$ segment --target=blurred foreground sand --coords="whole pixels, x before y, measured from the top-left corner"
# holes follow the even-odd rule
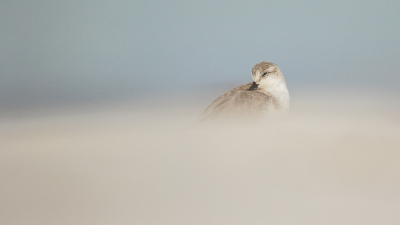
[[[166,98],[146,104],[125,103],[74,111],[56,116],[38,116],[18,118],[7,118],[0,120],[0,224],[400,224],[400,112],[399,103],[394,96],[384,102],[384,95],[374,98],[364,93],[359,93],[352,98],[321,93],[292,93],[292,104],[290,114],[285,118],[259,124],[211,126],[192,128],[188,126],[213,98],[169,106]]]

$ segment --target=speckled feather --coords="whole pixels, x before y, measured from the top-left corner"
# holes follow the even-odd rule
[[[252,83],[249,83],[238,86],[217,98],[210,104],[202,114],[200,114],[197,120],[199,122],[232,115],[236,115],[238,116],[246,114],[258,114],[260,115],[264,112],[268,110],[269,106],[275,102],[272,96],[262,92],[258,91],[248,91],[248,90]]]

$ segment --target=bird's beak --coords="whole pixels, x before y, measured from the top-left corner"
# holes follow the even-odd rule
[[[258,85],[256,82],[253,82],[251,86],[248,90],[249,91],[251,91],[257,89]]]

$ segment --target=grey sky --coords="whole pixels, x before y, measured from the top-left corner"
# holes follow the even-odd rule
[[[90,0],[70,1],[49,1],[42,0],[18,1],[0,0],[0,101],[2,105],[51,102],[119,96],[143,96],[150,90],[170,90],[183,87],[197,87],[226,82],[249,82],[251,66],[260,61],[270,61],[278,64],[283,72],[289,85],[326,84],[332,83],[356,85],[371,83],[388,84],[399,83],[400,61],[400,1],[225,1],[125,1],[121,0],[99,1]]]

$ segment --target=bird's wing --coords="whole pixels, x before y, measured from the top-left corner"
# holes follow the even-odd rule
[[[200,122],[208,119],[215,113],[224,110],[229,104],[237,95],[239,93],[246,90],[250,87],[252,83],[249,83],[238,86],[222,95],[213,101],[199,116],[196,121],[196,122]]]
[[[266,111],[268,108],[271,98],[272,97],[262,92],[256,91],[241,91],[236,94],[229,105],[229,109],[228,110],[232,113],[237,115],[250,114],[260,114]]]

